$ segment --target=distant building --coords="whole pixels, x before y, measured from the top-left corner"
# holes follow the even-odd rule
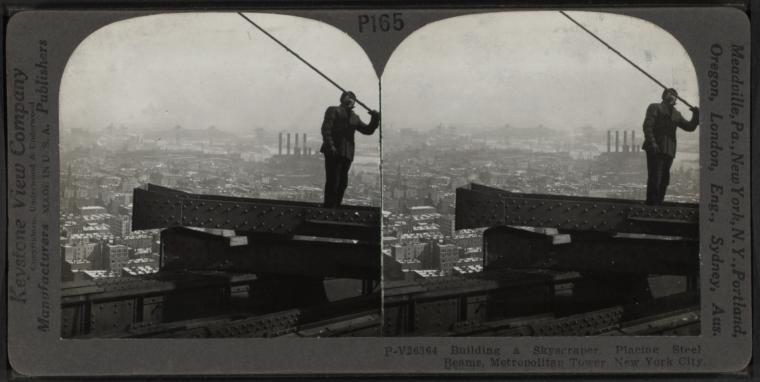
[[[126,265],[122,269],[122,275],[127,276],[136,276],[149,274],[159,272],[158,257],[140,257],[142,258],[133,259],[129,260]]]
[[[382,242],[383,248],[389,248],[394,245],[398,243],[398,238],[394,237],[396,236],[383,235]]]
[[[140,265],[138,266],[129,266],[122,268],[122,276],[137,276],[146,275],[156,273],[160,270],[156,267],[151,265]]]
[[[391,246],[392,255],[395,259],[401,263],[405,262],[414,261],[419,261],[423,258],[426,251],[429,247],[427,243],[408,243],[406,244],[398,244]]]
[[[95,280],[99,279],[119,277],[121,273],[105,270],[88,270],[80,272],[85,276],[85,279]]]
[[[462,275],[475,273],[479,273],[483,271],[483,266],[481,265],[466,265],[464,266],[457,266],[453,267],[452,273],[455,275]]]
[[[104,258],[103,268],[112,272],[121,273],[121,269],[128,263],[129,257],[129,249],[127,246],[118,244],[115,245],[111,244],[105,244],[104,253],[103,260]]]
[[[439,227],[441,233],[447,236],[451,237],[455,235],[455,220],[453,215],[440,215],[436,221]]]
[[[82,226],[82,234],[88,235],[110,235],[111,231],[110,227],[106,224],[98,223],[93,223]]]
[[[130,234],[131,230],[131,217],[128,215],[112,215],[109,222],[110,230],[111,234],[116,237],[124,237]]]
[[[85,216],[99,214],[103,214],[107,213],[107,212],[106,208],[99,206],[84,206],[79,208],[79,215],[81,216]]]
[[[127,235],[120,238],[115,239],[116,243],[125,245],[129,247],[134,250],[147,250],[152,252],[153,240],[152,235],[135,233],[131,233]]]
[[[90,261],[99,257],[100,244],[94,242],[73,242],[73,243],[61,245],[61,253],[64,260],[73,262],[82,261]]]
[[[437,212],[434,206],[412,206],[409,210],[411,215],[414,217],[414,216],[418,216],[426,214],[436,214]]]
[[[418,260],[403,260],[405,261],[400,261],[398,262],[401,266],[403,270],[407,271],[416,270],[422,269],[422,262]]]
[[[131,203],[128,204],[119,206],[117,212],[118,214],[127,215],[131,215],[133,208],[133,204]]]
[[[445,273],[451,273],[452,269],[459,259],[459,251],[457,246],[453,244],[444,244],[440,242],[434,242],[428,256],[423,259],[423,267],[430,269],[437,269]]]
[[[474,233],[460,233],[453,236],[451,240],[456,246],[463,248],[478,248],[482,247],[483,243],[483,239],[482,235]]]
[[[90,224],[105,223],[107,224],[110,220],[112,216],[108,213],[93,213],[80,217],[84,225]]]
[[[415,279],[424,279],[428,278],[446,276],[446,273],[443,272],[437,269],[418,269],[420,270],[416,270],[412,271],[414,280]]]
[[[458,246],[451,244],[442,244],[438,243],[433,245],[433,250],[437,252],[437,256],[439,260],[440,264],[440,270],[446,273],[450,273],[455,265],[459,259]]]

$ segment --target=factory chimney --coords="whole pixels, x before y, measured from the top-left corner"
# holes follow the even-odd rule
[[[624,132],[623,148],[623,152],[627,152],[629,151],[628,140],[628,132],[626,129]]]
[[[286,151],[286,155],[290,155],[291,141],[291,134],[289,133],[287,133],[287,140]]]
[[[611,130],[608,130],[607,133],[607,151],[608,153],[611,152]]]
[[[294,133],[295,144],[294,145],[294,155],[299,155],[299,135],[298,133]]]
[[[283,133],[281,132],[279,132],[279,140],[278,151],[278,155],[282,156],[282,149]]]
[[[635,142],[635,132],[633,129],[631,132],[631,147],[633,152],[638,152],[638,149]]]
[[[619,131],[615,131],[615,152],[619,152]],[[289,143],[289,138],[288,141]]]

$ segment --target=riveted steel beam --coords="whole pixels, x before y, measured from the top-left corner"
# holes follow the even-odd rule
[[[112,333],[111,337],[131,338],[222,338],[295,336],[302,337],[323,337],[365,335],[379,335],[380,321],[379,295],[371,295],[352,298],[304,308],[297,308],[245,317],[237,313],[179,321],[158,323],[150,322],[133,324],[126,330]]]
[[[650,235],[570,235],[570,241],[563,240],[557,245],[554,236],[511,227],[502,226],[489,228],[484,234],[484,269],[545,269],[586,272],[607,272],[635,274],[686,275],[697,275],[699,266],[699,241],[692,239],[672,239]]]
[[[383,294],[384,302],[386,306],[398,303],[406,303],[412,301],[421,301],[455,297],[483,295],[494,292],[531,287],[538,286],[550,286],[557,282],[568,282],[566,279],[558,280],[555,274],[547,272],[529,272],[514,270],[495,269],[476,274],[457,276],[436,277],[411,281],[384,281]]]
[[[158,273],[133,277],[110,278],[72,282],[63,282],[61,288],[61,302],[63,306],[84,302],[128,298],[151,294],[165,294],[196,289],[213,288],[228,286],[246,285],[257,280],[256,276],[252,274],[227,274],[220,272],[179,272],[163,271]]]
[[[245,288],[257,280],[256,275],[244,274],[230,275],[217,272],[189,273],[162,272],[138,277],[126,277],[113,279],[93,280],[61,283],[61,333],[62,337],[103,336],[121,332],[134,325],[153,324],[163,321],[207,315],[224,309],[228,305],[231,291],[237,288]]]
[[[380,249],[378,244],[293,239],[284,240],[268,237],[250,237],[246,245],[231,245],[232,238],[181,227],[176,227],[163,230],[161,234],[162,250],[162,270],[209,270],[312,277],[335,277],[380,280]]]
[[[491,187],[473,184],[456,189],[456,229],[487,227],[501,225],[543,227],[552,227],[565,231],[585,231],[608,232],[643,233],[676,236],[697,237],[699,220],[698,204],[671,203],[655,206],[646,205],[641,201],[556,195],[525,194],[509,192]]]
[[[144,188],[134,188],[132,230],[155,229],[181,226],[192,227],[228,229],[244,232],[278,235],[299,235],[344,238],[370,242],[379,242],[380,234],[380,209],[376,207],[346,206],[337,209],[323,208],[319,203],[312,203],[207,195],[185,193],[164,187],[149,185]]]
[[[412,335],[443,337],[448,336],[572,336],[605,335],[635,335],[656,334],[676,332],[693,335],[699,333],[699,296],[695,293],[684,293],[659,298],[633,304],[617,305],[570,315],[557,317],[552,313],[548,313],[494,320],[460,321],[447,330],[418,333]]]

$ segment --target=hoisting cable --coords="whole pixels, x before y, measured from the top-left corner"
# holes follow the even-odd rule
[[[575,24],[593,37],[609,49],[615,53],[642,73],[646,76],[652,80],[664,89],[668,89],[669,88],[644,70],[621,53],[585,27],[581,24],[575,20],[565,12],[560,10],[559,12]],[[677,96],[678,99],[691,109],[693,106],[685,100],[679,96]]]
[[[333,85],[343,92],[346,92],[346,90],[326,75],[287,46],[265,30],[253,21],[247,17],[241,12],[238,12],[238,14],[259,30],[301,61]],[[357,103],[368,111],[372,111],[369,107],[360,101],[361,100],[356,99],[356,103]]]

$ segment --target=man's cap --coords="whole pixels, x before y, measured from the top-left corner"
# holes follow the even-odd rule
[[[664,99],[665,98],[667,94],[671,94],[676,97],[678,97],[678,95],[677,91],[673,88],[668,88],[664,90],[661,97]]]
[[[351,99],[356,100],[356,98],[355,94],[351,91],[345,91],[341,94],[340,99],[341,103],[342,102],[348,97],[353,98]]]

